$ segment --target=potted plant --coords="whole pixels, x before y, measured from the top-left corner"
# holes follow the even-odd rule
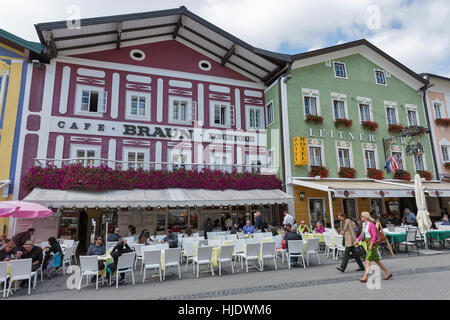
[[[311,167],[310,176],[310,177],[314,177],[319,176],[322,178],[327,178],[329,174],[329,170],[325,167],[321,166],[316,166],[318,167]]]
[[[356,178],[357,172],[357,170],[352,168],[341,168],[338,173],[339,177],[344,178]]]
[[[341,119],[336,119],[335,122],[335,126],[337,127],[341,126],[346,127],[351,127],[353,123],[352,120],[347,119],[343,118]]]
[[[323,117],[315,115],[306,115],[305,120],[306,123],[310,123],[321,124],[323,123]]]
[[[374,168],[369,168],[367,171],[367,177],[371,179],[382,180],[384,179],[383,171],[382,170],[372,169]]]
[[[398,170],[394,172],[394,174],[393,178],[396,179],[400,180],[409,181],[411,180],[411,176],[410,173],[404,170]]]
[[[388,127],[388,131],[391,133],[399,133],[403,131],[404,127],[403,125],[395,124],[390,124]]]
[[[417,171],[417,174],[421,175],[419,176],[423,178],[424,178],[429,181],[433,179],[433,176],[431,172],[427,171]]]
[[[446,169],[450,169],[450,162],[446,162],[445,164],[444,162],[444,166]]]
[[[448,118],[438,118],[440,119],[436,119],[435,122],[437,125],[446,127],[450,126],[450,119]]]
[[[362,127],[368,130],[372,131],[376,131],[379,125],[378,124],[378,123],[370,121],[362,121],[361,124]]]

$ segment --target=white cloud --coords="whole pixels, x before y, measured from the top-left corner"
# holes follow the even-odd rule
[[[398,60],[417,72],[430,72],[450,75],[450,22],[450,0],[432,0],[426,1],[412,0],[348,0],[344,1],[328,0],[313,1],[305,0],[169,0],[162,1],[150,0],[128,0],[125,7],[122,1],[100,0],[40,0],[37,6],[33,0],[23,0],[10,5],[7,11],[0,12],[1,28],[30,40],[38,41],[33,24],[50,21],[65,20],[69,15],[66,11],[71,4],[76,3],[80,6],[82,18],[175,8],[184,5],[190,10],[212,23],[257,47],[277,51],[281,48],[288,48],[293,53],[299,53],[307,50],[316,49],[362,38],[367,39]],[[380,7],[381,29],[373,31],[367,27],[367,21],[375,16],[367,9],[374,5]]]

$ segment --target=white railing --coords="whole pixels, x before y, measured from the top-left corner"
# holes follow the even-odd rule
[[[113,169],[121,170],[136,169],[141,168],[145,170],[161,170],[172,171],[182,169],[199,171],[205,168],[212,170],[219,170],[225,172],[231,172],[235,170],[240,173],[247,172],[266,174],[276,174],[279,168],[268,165],[251,165],[229,164],[188,163],[156,162],[135,162],[112,160],[97,158],[73,158],[71,159],[35,159],[35,166],[45,167],[54,166],[60,168],[63,166],[79,163],[86,167],[94,167],[107,166]]]

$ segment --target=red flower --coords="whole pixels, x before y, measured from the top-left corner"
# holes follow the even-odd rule
[[[428,181],[433,179],[433,174],[431,172],[427,171],[417,171],[417,172],[421,177],[427,179],[425,180],[429,180]]]
[[[404,170],[398,170],[394,172],[394,174],[393,178],[396,179],[402,180],[409,181],[411,180],[411,176],[410,173]]]
[[[309,123],[313,122],[317,124],[322,124],[323,122],[323,117],[314,115],[306,115],[305,120],[305,122]]]
[[[343,118],[341,119],[336,119],[335,122],[335,126],[338,127],[338,126],[351,127],[353,123],[352,120],[347,119]]]
[[[390,124],[388,128],[388,131],[391,133],[399,133],[403,131],[404,127],[403,125],[395,124]]]
[[[320,166],[316,167],[311,167],[310,176],[310,177],[314,177],[319,176],[322,178],[327,178],[329,174],[329,170],[326,167]]]
[[[379,123],[368,121],[362,121],[361,124],[362,127],[371,131],[376,131],[379,125],[377,124]]]
[[[341,178],[356,178],[357,172],[357,170],[352,168],[341,168],[338,174]]]
[[[448,118],[438,118],[440,119],[436,119],[435,122],[437,125],[446,127],[450,126],[450,119]]]
[[[369,168],[367,171],[367,177],[371,179],[382,180],[384,179],[383,171],[381,170],[380,170]]]

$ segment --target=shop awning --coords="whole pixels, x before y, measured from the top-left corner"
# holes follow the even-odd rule
[[[262,190],[258,189],[241,191],[228,189],[223,191],[218,190],[192,189],[124,190],[97,192],[78,190],[52,190],[35,188],[23,201],[35,202],[48,207],[58,208],[63,206],[67,208],[75,207],[79,208],[86,207],[90,208],[99,207],[131,207],[135,208],[139,206],[144,208],[149,206],[153,207],[200,206],[214,206],[272,204],[281,204],[293,201],[293,197],[282,191],[277,189],[271,190]]]
[[[450,183],[443,182],[441,183],[437,183],[429,182],[431,183],[423,182],[423,187],[425,188],[425,192],[429,194],[430,197],[450,197]]]
[[[372,198],[395,197],[413,197],[414,185],[410,185],[399,183],[395,183],[373,180],[358,180],[354,181],[336,180],[311,180],[293,179],[292,184],[326,192],[330,191],[334,193],[335,197],[340,198]]]

